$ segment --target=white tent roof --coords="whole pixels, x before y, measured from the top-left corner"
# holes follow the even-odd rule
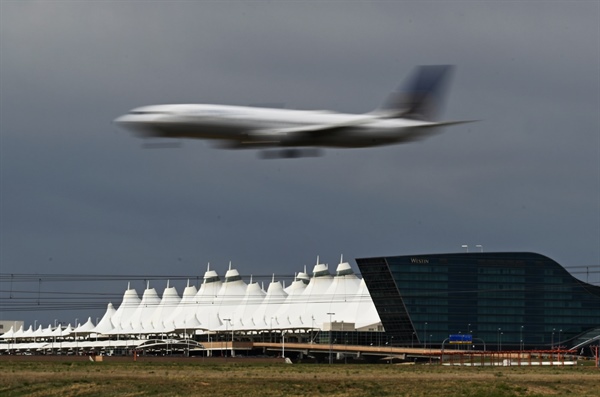
[[[215,271],[208,269],[204,276],[204,280],[194,300],[195,304],[190,310],[205,328],[215,330],[219,328],[222,324],[218,316],[219,298],[218,296],[223,284],[218,275]],[[190,318],[191,314],[188,314],[186,318]]]
[[[238,271],[230,268],[225,275],[225,279],[217,295],[215,302],[218,312],[218,316],[222,324],[221,328],[225,328],[224,323],[225,319],[229,319],[228,329],[240,329],[241,325],[239,321],[241,316],[240,309],[240,303],[245,295],[246,293],[247,285],[241,278]]]
[[[262,303],[257,309],[253,317],[253,322],[256,329],[269,329],[272,324],[271,318],[275,317],[278,311],[284,304],[288,296],[288,295],[284,290],[280,281],[274,281],[274,275]]]
[[[175,329],[174,325],[170,326],[165,326],[164,321],[178,306],[182,298],[178,294],[175,287],[170,287],[167,281],[167,285],[163,293],[160,302],[147,322],[143,322],[144,328],[146,328],[148,324],[158,333],[172,332],[172,330],[166,331],[171,328]]]
[[[96,325],[93,331],[95,333],[102,334],[106,334],[111,332],[114,328],[113,323],[112,325],[111,319],[117,311],[113,307],[112,303],[108,303],[106,311],[102,318]]]
[[[124,294],[122,303],[111,318],[111,321],[114,329],[106,333],[109,334],[117,333],[118,334],[131,333],[133,330],[131,326],[131,319],[141,301],[135,289],[131,289],[129,285]]]
[[[283,317],[289,323],[291,328],[304,328],[321,327],[322,323],[329,322],[329,316],[326,314],[330,312],[330,298],[326,294],[329,287],[334,280],[325,264],[316,264],[313,270],[313,276],[309,283],[300,295],[292,298],[290,307],[286,313],[279,312],[277,318]]]
[[[148,283],[141,300],[138,306],[130,318],[130,322],[132,330],[131,333],[134,334],[155,333],[151,323],[152,314],[158,306],[160,302],[160,300],[154,288],[150,288]]]
[[[238,329],[251,330],[256,328],[253,316],[264,300],[266,294],[259,285],[257,282],[251,282],[247,287],[245,295],[239,305],[239,310],[235,313],[240,317],[235,320],[235,324],[239,324]]]
[[[92,333],[95,327],[93,323],[92,322],[91,317],[88,317],[88,318],[87,322],[81,325],[80,325],[74,329],[73,333],[79,335],[89,334]]]
[[[12,326],[11,327],[6,333],[5,333],[0,336],[0,338],[6,339],[13,338],[15,333]]]
[[[175,288],[167,285],[161,297],[148,285],[141,300],[135,290],[128,287],[117,310],[109,303],[101,321],[94,327],[89,317],[87,322],[77,328],[77,333],[122,334],[132,334],[165,333],[202,330],[208,332],[229,330],[249,331],[323,328],[323,324],[331,321],[354,323],[357,329],[381,323],[364,281],[357,277],[348,263],[341,261],[337,268],[335,277],[331,275],[326,265],[316,262],[312,279],[304,272],[298,274],[293,282],[286,289],[274,276],[266,292],[256,283],[245,284],[237,270],[229,268],[222,283],[215,270],[207,270],[199,290],[188,282],[180,298]],[[18,338],[52,336],[66,336],[73,332],[70,327],[43,330],[41,326],[38,330],[11,330],[1,338]]]
[[[28,329],[26,331],[25,330],[21,336],[23,338],[29,338],[33,337],[34,331],[33,332],[33,327],[30,325]]]
[[[52,331],[53,331],[51,323],[50,325],[49,323],[48,327],[42,330],[40,337],[51,337],[52,335]]]
[[[356,312],[355,317],[356,319],[355,324],[356,328],[361,328],[372,325],[379,324],[381,321],[375,306],[372,300],[364,279],[362,279],[356,296],[357,296]]]
[[[179,322],[183,322],[183,320],[193,314],[195,310],[195,297],[198,292],[195,286],[191,285],[188,280],[187,286],[184,290],[181,298],[179,302],[175,308],[171,313],[166,315],[163,321],[164,324],[171,324],[175,329]]]

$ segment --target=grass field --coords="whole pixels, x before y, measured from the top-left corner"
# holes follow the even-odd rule
[[[175,361],[108,361],[97,363],[70,360],[60,361],[0,360],[0,396],[218,396],[426,396],[465,397],[552,396],[587,397],[600,396],[600,370],[591,366],[565,367],[499,367],[475,368],[420,365],[333,365],[311,364],[255,363],[233,360],[226,363],[203,362],[196,359]]]

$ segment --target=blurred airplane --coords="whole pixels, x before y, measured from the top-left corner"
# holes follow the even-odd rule
[[[371,112],[363,114],[350,114],[327,111],[315,111],[201,104],[177,104],[148,106],[137,108],[116,119],[116,123],[145,137],[160,138],[186,138],[216,141],[219,147],[232,149],[251,148],[257,149],[276,148],[262,152],[262,158],[289,158],[317,156],[320,148],[361,148],[406,143],[422,139],[440,131],[440,127],[469,122],[465,121],[434,121],[453,67],[446,65],[418,66],[413,75],[402,88],[390,94],[380,107]]]

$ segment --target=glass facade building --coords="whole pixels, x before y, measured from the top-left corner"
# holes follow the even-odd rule
[[[472,336],[474,345],[485,344],[488,350],[548,349],[573,346],[584,338],[600,334],[600,288],[577,279],[552,259],[536,253],[481,253],[438,254],[356,259],[387,334],[397,344],[419,347],[439,347],[449,335],[467,334]]]

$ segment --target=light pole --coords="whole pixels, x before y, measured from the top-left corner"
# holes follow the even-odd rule
[[[468,350],[472,350],[470,349],[474,348],[473,341],[471,326],[470,322],[468,325],[468,333],[470,336],[470,341],[468,346]]]
[[[344,357],[344,363],[347,364],[347,350],[348,338],[348,334],[346,331],[345,336],[345,340]]]
[[[231,333],[231,357],[234,357],[234,329],[233,324],[231,320],[231,318],[229,321],[232,328]]]
[[[521,326],[520,329],[520,349],[522,352],[524,348],[523,337],[523,330],[524,326]]]
[[[329,328],[329,341],[330,345],[329,354],[329,364],[332,364],[332,316],[336,314],[332,312],[330,312],[326,314],[329,315],[330,319]]]
[[[78,353],[78,341],[77,334],[78,322],[78,318],[76,318],[75,325],[75,339],[76,345],[75,354],[77,357]]]
[[[500,351],[501,349],[501,342],[500,338],[501,328],[498,328],[497,335],[497,350]]]
[[[282,342],[282,358],[286,359],[285,358],[285,331],[283,331],[281,332]]]
[[[469,248],[468,245],[464,244],[461,246],[461,247],[466,250],[464,251],[468,253],[469,252]]]
[[[228,326],[230,319],[228,318],[224,318],[223,321],[226,322],[226,326],[225,341],[225,356],[227,359],[227,351],[228,345],[227,340]],[[233,339],[232,342],[233,344]]]
[[[184,338],[186,342],[186,348],[187,348],[186,352],[186,356],[189,357],[189,343],[187,335],[187,319],[184,319],[183,324],[184,322]]]
[[[479,244],[475,246],[477,247],[475,248],[479,248],[481,253],[482,251],[483,253],[483,246],[480,244]]]
[[[427,347],[427,327],[428,323],[426,321],[424,324],[424,349],[428,348]]]
[[[561,337],[562,329],[560,329],[559,332],[558,346],[558,350],[562,349],[561,348]]]
[[[551,350],[555,349],[554,348],[554,340],[555,328],[553,328],[551,342]]]

